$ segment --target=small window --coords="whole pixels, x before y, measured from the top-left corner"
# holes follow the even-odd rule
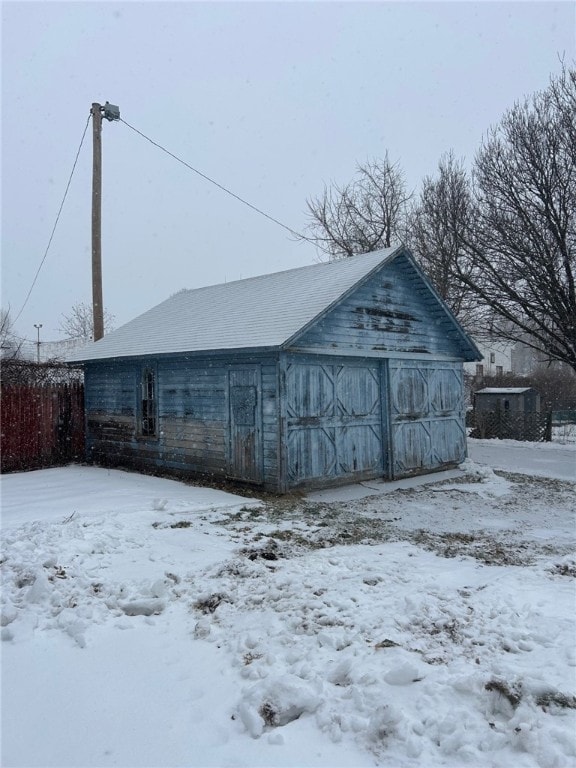
[[[484,373],[483,368],[483,364],[477,364],[476,367],[476,375],[479,376],[483,376]]]
[[[502,376],[503,374],[503,366],[499,365],[497,365],[496,368],[496,375],[498,376]]]
[[[154,370],[148,368],[143,370],[141,386],[141,418],[140,431],[143,436],[155,436],[157,433],[157,415],[156,392],[156,378]]]
[[[510,410],[510,401],[508,400],[504,400],[504,410],[506,411]]]
[[[495,353],[491,352],[493,353],[490,353],[490,363],[493,364],[495,363]]]

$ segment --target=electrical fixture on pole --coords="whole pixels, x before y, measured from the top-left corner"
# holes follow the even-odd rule
[[[102,159],[101,142],[102,116],[110,121],[120,120],[120,108],[107,102],[103,106],[98,103],[92,103],[91,113],[93,120],[93,167],[92,190],[92,283],[93,305],[93,338],[95,342],[104,336],[102,281],[101,242],[101,211]]]
[[[39,324],[34,324],[34,326],[37,330],[37,362],[39,365],[40,361],[40,330],[43,326],[41,323]]]

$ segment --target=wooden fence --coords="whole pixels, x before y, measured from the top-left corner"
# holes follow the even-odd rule
[[[540,412],[522,413],[506,411],[482,412],[471,412],[469,425],[473,427],[470,437],[484,439],[489,438],[510,439],[522,441],[544,442],[551,441],[552,412]]]
[[[66,383],[32,384],[14,384],[2,385],[0,396],[1,418],[1,446],[0,469],[2,473],[25,470],[64,464],[84,457],[84,386],[79,380]]]

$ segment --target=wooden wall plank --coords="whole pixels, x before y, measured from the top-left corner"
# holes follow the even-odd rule
[[[389,364],[390,386],[390,412],[393,476],[397,478],[426,472],[443,467],[457,464],[464,460],[466,453],[465,413],[463,396],[462,365],[440,361],[418,362],[391,360]]]
[[[260,392],[261,422],[258,435],[264,484],[277,488],[278,460],[276,357],[243,357],[236,354],[229,357],[204,359],[166,358],[157,361],[158,435],[153,440],[138,437],[138,387],[144,360],[88,363],[86,367],[87,391],[88,454],[96,461],[149,468],[164,466],[189,472],[230,475],[230,416],[228,398],[229,372],[240,367],[248,368],[258,365],[261,371]]]
[[[363,349],[368,353],[372,350],[427,353],[433,355],[462,356],[462,337],[432,293],[428,290],[418,274],[404,257],[399,257],[386,267],[385,272],[376,276],[355,291],[307,331],[295,340],[294,347],[332,347],[335,354],[348,348]]]

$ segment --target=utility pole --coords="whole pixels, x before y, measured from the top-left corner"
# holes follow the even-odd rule
[[[92,190],[92,284],[93,306],[93,338],[95,342],[103,337],[104,333],[102,281],[101,239],[101,210],[102,170],[102,148],[101,144],[102,116],[111,121],[120,119],[119,107],[107,103],[103,106],[98,103],[92,103],[91,113],[93,121],[93,167]]]
[[[101,160],[101,128],[102,122],[101,105],[93,102],[91,111],[93,122],[93,166],[92,189],[92,286],[93,308],[93,340],[97,341],[104,336],[103,323],[102,267],[101,262],[101,176],[102,169]]]
[[[37,362],[39,365],[40,361],[40,329],[43,327],[41,323],[39,324],[34,324],[34,326],[37,330]]]

